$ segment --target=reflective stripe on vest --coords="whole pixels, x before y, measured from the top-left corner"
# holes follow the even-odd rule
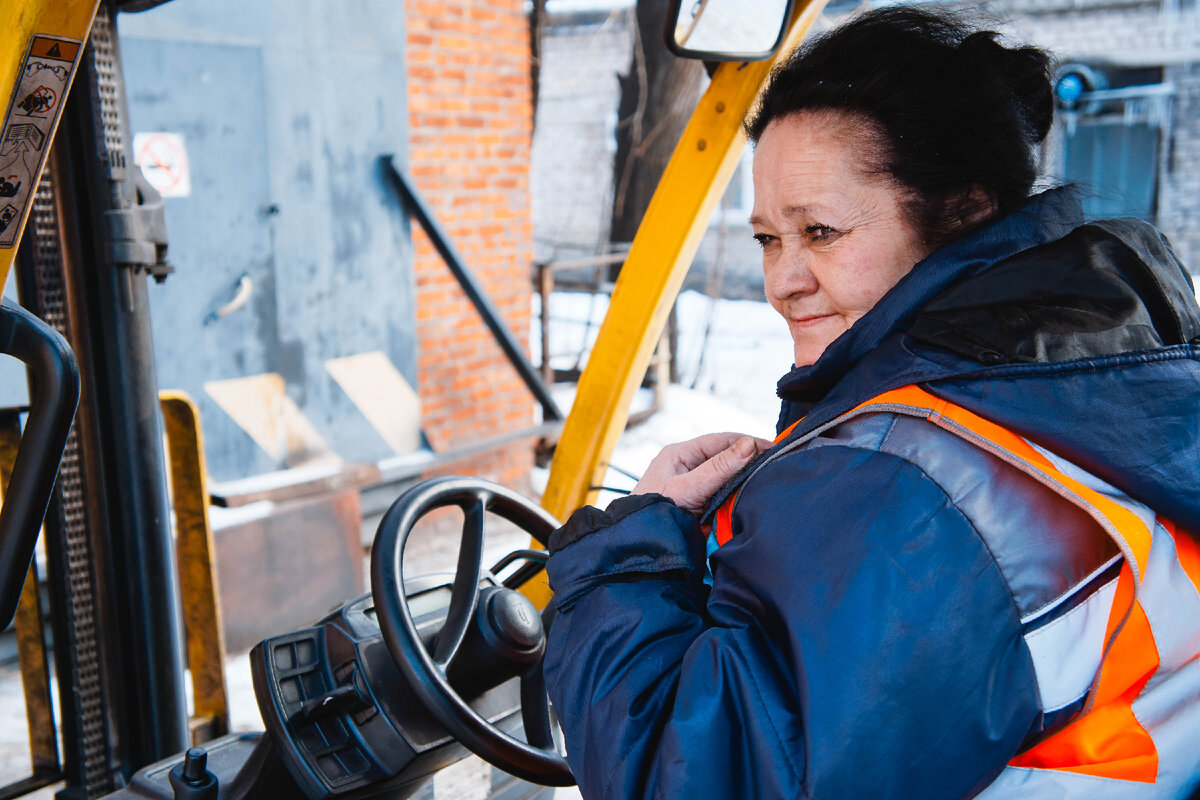
[[[883,412],[922,418],[1004,460],[1088,513],[1113,540],[1124,555],[1117,580],[1098,600],[1111,599],[1099,662],[1082,712],[1065,727],[1014,758],[998,782],[1016,790],[1012,795],[1069,796],[1102,790],[1095,782],[1075,786],[1065,773],[1149,784],[1158,780],[1174,786],[1194,785],[1200,754],[1200,543],[1141,505],[996,424],[912,385],[874,397],[804,437],[803,441],[861,414]],[[738,493],[725,501],[714,517],[714,536],[721,545],[732,536],[732,513]],[[1049,692],[1050,677],[1037,671],[1043,693]],[[1057,642],[1058,653],[1068,653],[1075,642]]]

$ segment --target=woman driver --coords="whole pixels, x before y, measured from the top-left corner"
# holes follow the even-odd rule
[[[719,433],[664,449],[632,494],[601,510],[585,506],[551,539],[548,570],[558,612],[544,668],[582,793],[589,798],[669,797],[1158,798],[1187,796],[1200,781],[1200,346],[1200,316],[1188,277],[1162,235],[1138,220],[1083,221],[1076,199],[1062,189],[1031,196],[1037,147],[1049,131],[1053,111],[1049,57],[1035,48],[1012,49],[950,17],[909,7],[868,12],[813,42],[777,71],[746,128],[755,144],[753,233],[762,244],[767,298],[790,326],[796,367],[778,383],[783,407],[776,444]]]

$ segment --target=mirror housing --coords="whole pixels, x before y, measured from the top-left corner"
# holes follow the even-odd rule
[[[714,61],[760,61],[769,59],[776,53],[785,39],[795,0],[756,0],[753,11],[747,13],[745,0],[670,0],[663,37],[668,48],[678,57]]]

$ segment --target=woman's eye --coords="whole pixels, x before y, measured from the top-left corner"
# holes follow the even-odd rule
[[[777,237],[768,234],[761,233],[757,234],[754,234],[753,238],[759,243],[760,247],[765,248],[769,245],[777,241]]]
[[[833,237],[838,232],[827,226],[818,224],[806,225],[805,232],[813,242],[820,242],[825,241]]]

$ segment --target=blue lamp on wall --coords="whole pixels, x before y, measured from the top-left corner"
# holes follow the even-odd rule
[[[1078,110],[1079,104],[1089,93],[1106,89],[1108,85],[1107,77],[1104,72],[1082,63],[1069,63],[1060,68],[1054,87],[1055,97],[1066,110]]]

